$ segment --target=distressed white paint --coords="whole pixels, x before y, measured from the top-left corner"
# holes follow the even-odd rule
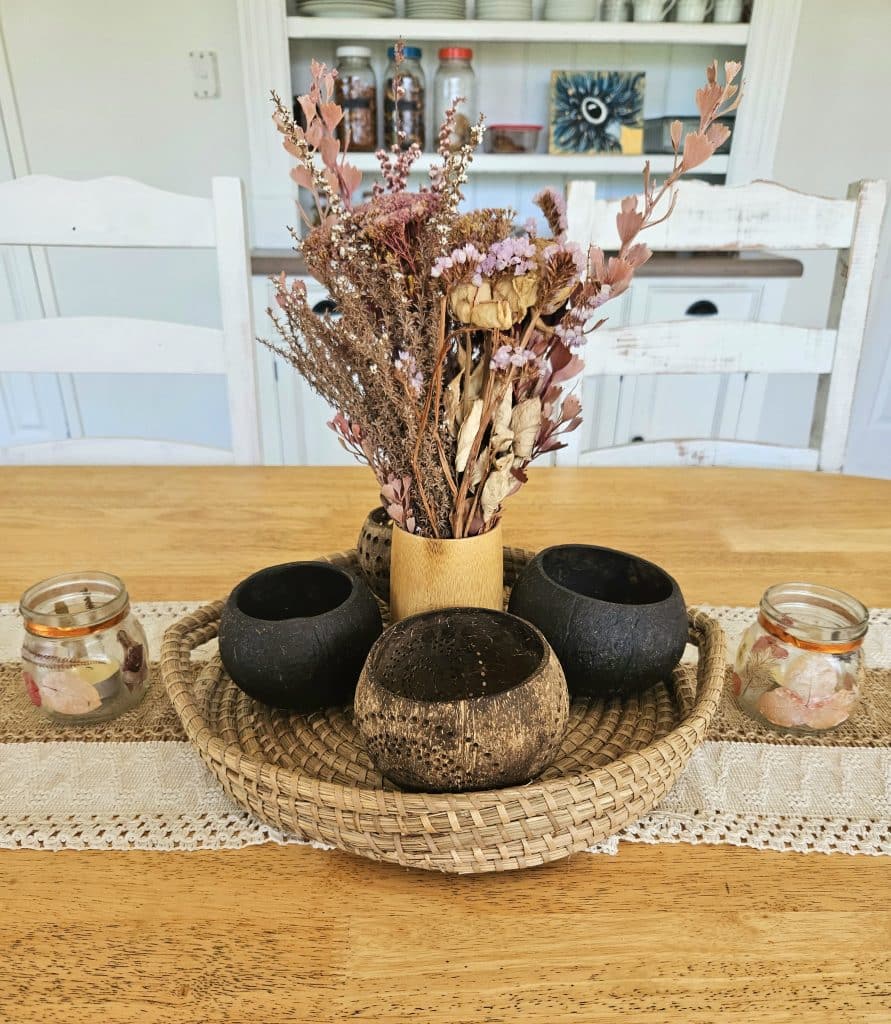
[[[772,324],[657,323],[638,328],[612,331],[592,340],[590,374],[755,372],[762,373],[815,373],[824,375],[825,386],[817,404],[811,445],[814,467],[837,472],[843,467],[854,390],[887,190],[884,182],[864,182],[850,187],[848,200],[832,200],[804,195],[770,183],[758,182],[748,186],[721,188],[696,184],[682,188],[677,210],[669,223],[680,222],[656,241],[657,246],[683,250],[702,249],[707,235],[727,249],[810,249],[832,247],[840,250],[830,327],[822,330]],[[705,448],[679,447],[671,442],[582,454],[581,439],[569,435],[567,448],[558,453],[557,463],[572,464],[604,459],[608,465],[628,456],[637,464],[649,456],[665,462],[689,464],[692,450],[694,463],[725,456],[736,464],[750,456],[763,466],[764,446],[725,440]],[[608,247],[618,242],[615,224],[616,204],[597,200],[590,182],[572,183],[569,198],[569,237],[585,246],[593,242]],[[771,446],[775,454],[799,450]]]
[[[759,181],[739,186],[717,186],[697,181],[681,181],[677,187],[677,204],[671,217],[645,232],[642,238],[653,251],[685,251],[810,250],[847,248],[851,241],[856,211],[856,201],[808,195],[772,182]],[[593,183],[584,181],[570,183],[568,199],[568,215],[571,239],[579,242],[594,239],[605,248],[616,249],[620,244],[615,222],[621,201],[596,199]]]
[[[818,468],[818,453],[813,449],[781,446],[762,443],[712,439],[687,439],[674,441],[643,442],[586,452],[577,460],[580,466],[714,466],[745,467],[756,466],[765,468],[814,470]]]
[[[686,320],[645,324],[615,328],[604,327],[592,334],[584,350],[585,375],[732,373],[822,373],[831,371],[836,335],[834,331],[752,322]]]
[[[216,248],[223,331],[198,326],[111,318],[56,318],[0,324],[0,367],[21,372],[73,371],[93,373],[226,373],[232,453],[211,456],[211,461],[259,462],[260,446],[248,252],[241,181],[237,179],[214,179],[212,200],[172,195],[122,178],[75,182],[39,176],[0,184],[0,244],[69,245],[72,225],[78,235],[78,245],[94,247],[159,245],[192,249]],[[112,445],[108,440],[23,448],[23,459],[61,458],[67,451],[73,459],[103,458]],[[117,440],[122,458],[175,459],[177,446],[167,442],[150,442],[139,447],[133,440]],[[181,461],[207,456],[207,448],[180,445]],[[47,211],[52,211],[59,221],[54,225]],[[33,219],[34,235],[29,234],[28,225]],[[144,242],[137,228],[145,228]]]

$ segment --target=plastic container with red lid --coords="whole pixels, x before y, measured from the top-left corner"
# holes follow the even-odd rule
[[[459,99],[448,140],[449,149],[455,151],[470,142],[470,130],[477,118],[476,79],[471,63],[473,52],[469,47],[450,46],[439,49],[440,64],[436,73],[434,85],[434,108],[436,129],[437,133],[450,107]]]

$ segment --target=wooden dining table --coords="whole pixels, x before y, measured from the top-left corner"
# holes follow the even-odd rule
[[[545,867],[515,873],[460,877],[409,870],[305,846],[263,846],[220,852],[76,852],[0,851],[0,1022],[76,1022],[334,1024],[356,1020],[387,1024],[521,1024],[610,1021],[681,1024],[891,1021],[891,858],[767,852],[724,846],[622,844],[617,856],[584,853]],[[120,574],[135,601],[217,599],[259,566],[350,548],[377,493],[370,472],[359,468],[51,468],[0,468],[0,601],[15,601],[30,582],[68,569],[94,567]],[[544,469],[536,469],[505,511],[505,543],[533,549],[564,541],[597,543],[641,553],[675,574],[689,603],[754,605],[769,583],[802,577],[841,587],[873,606],[891,606],[891,481],[791,472],[713,469]]]

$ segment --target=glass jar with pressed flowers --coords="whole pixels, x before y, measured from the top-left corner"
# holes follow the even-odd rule
[[[862,645],[868,626],[868,611],[857,599],[837,589],[808,583],[783,583],[770,587],[762,597],[757,619],[744,634],[737,653],[731,683],[739,706],[756,721],[779,730],[797,733],[813,733],[836,727],[849,718],[859,700],[863,670]]]
[[[22,651],[23,683],[32,702],[50,718],[60,723],[93,723],[108,720],[135,706],[145,694],[149,676],[147,645],[142,627],[131,611],[128,593],[123,582],[114,575],[95,571],[60,575],[36,584],[27,590],[19,603],[25,629]]]

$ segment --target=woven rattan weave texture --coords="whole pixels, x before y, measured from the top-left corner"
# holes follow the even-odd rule
[[[724,636],[718,624],[702,613],[690,613],[690,642],[700,648],[695,679],[683,671],[634,700],[579,702],[572,706],[569,729],[558,757],[539,779],[519,788],[460,794],[406,793],[393,788],[374,768],[356,732],[349,707],[303,717],[275,711],[250,700],[228,679],[217,657],[199,665],[192,662],[191,651],[215,636],[222,603],[215,603],[176,623],[165,634],[161,663],[163,681],[187,734],[207,764],[235,800],[271,826],[377,860],[461,874],[517,869],[553,861],[589,847],[650,811],[669,790],[697,746],[703,741],[722,694],[725,663]],[[505,583],[508,588],[529,557],[527,552],[505,548]],[[358,570],[356,553],[328,556],[337,563]]]

